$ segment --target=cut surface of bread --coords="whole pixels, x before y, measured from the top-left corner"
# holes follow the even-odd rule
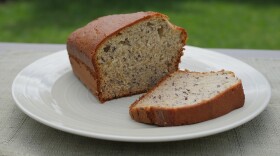
[[[153,12],[139,12],[139,13],[116,15],[102,17],[90,23],[86,26],[74,32],[68,39],[67,47],[73,71],[78,78],[98,97],[101,102],[116,98],[135,94],[145,92],[156,84],[163,77],[168,73],[176,71],[178,67],[187,36],[185,30],[171,24],[166,16],[162,14]]]
[[[155,87],[132,104],[129,111],[131,117],[136,121],[151,124],[155,124],[161,126],[172,126],[197,123],[215,118],[230,112],[235,109],[242,107],[244,104],[245,97],[241,80],[236,77],[233,72],[223,70],[216,72],[205,72],[201,73],[199,72],[177,71],[167,76]]]

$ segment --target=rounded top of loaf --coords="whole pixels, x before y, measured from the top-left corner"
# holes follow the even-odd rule
[[[111,15],[98,18],[89,23],[85,26],[76,30],[68,37],[67,46],[67,50],[73,54],[79,54],[81,58],[93,58],[96,51],[101,43],[107,39],[111,36],[117,33],[123,29],[143,20],[153,17],[161,17],[164,19],[168,19],[168,17],[167,16],[160,13],[154,12],[148,11],[150,12],[140,12],[127,14],[123,14]],[[186,34],[185,30],[182,28],[176,27],[176,29],[180,29],[185,34]],[[89,64],[93,60],[88,60],[85,64]],[[79,48],[79,52],[77,51]]]

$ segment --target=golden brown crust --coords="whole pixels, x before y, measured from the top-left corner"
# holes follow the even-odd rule
[[[198,123],[209,120],[226,114],[234,110],[243,106],[245,101],[245,97],[242,84],[240,79],[239,83],[231,87],[210,100],[204,101],[198,104],[181,106],[181,107],[168,108],[162,107],[152,107],[154,106],[144,108],[140,107],[134,107],[139,101],[145,97],[150,94],[162,83],[171,75],[168,75],[159,82],[156,87],[152,89],[146,94],[141,97],[130,106],[129,112],[131,117],[135,120],[139,122],[150,124],[155,124],[159,126],[175,126]],[[185,71],[176,71],[179,72],[187,72]]]
[[[69,55],[69,59],[72,67],[73,72],[80,81],[84,83],[84,84],[93,94],[93,95],[97,96],[98,94],[96,90],[97,90],[97,85],[96,78],[93,77],[96,77],[95,72],[91,72],[92,70],[82,62],[78,59],[75,57],[71,55]]]
[[[188,37],[187,34],[187,33],[183,28],[175,26],[177,30],[180,30],[181,32],[181,40],[183,45],[185,45],[186,42]],[[184,48],[185,47],[181,47],[183,48],[178,51],[179,53],[178,57],[175,63],[177,65],[177,69],[176,70],[180,69],[179,68],[179,63],[181,62],[181,58],[183,54]]]
[[[162,14],[155,12],[136,12],[138,13],[126,14],[112,15],[101,17],[89,23],[85,26],[74,31],[69,37],[67,43],[67,48],[68,54],[76,58],[82,62],[91,70],[90,72],[94,76],[92,81],[96,81],[96,87],[91,86],[92,84],[87,82],[83,82],[88,88],[92,88],[91,90],[99,99],[102,103],[109,100],[102,97],[100,90],[100,82],[101,78],[99,73],[99,69],[97,67],[96,52],[99,46],[108,39],[125,28],[149,18],[158,16],[168,20],[168,17]],[[182,33],[181,38],[182,36],[182,42],[185,44],[187,36],[186,31],[182,28],[175,26],[173,27],[177,30],[180,30]],[[180,56],[175,63],[179,64],[183,49],[180,51]],[[75,74],[79,77],[82,82],[83,80],[79,74],[81,74],[74,69]],[[132,95],[137,93],[125,95],[122,96],[127,96]]]

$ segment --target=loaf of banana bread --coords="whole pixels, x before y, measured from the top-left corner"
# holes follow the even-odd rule
[[[85,26],[74,31],[69,37],[67,43],[67,49],[72,67],[74,73],[80,80],[102,103],[108,100],[121,97],[145,92],[156,84],[163,77],[169,73],[176,71],[182,55],[183,47],[187,38],[187,35],[185,30],[170,23],[167,16],[156,12],[137,12],[137,13],[113,15],[101,17],[89,23]]]

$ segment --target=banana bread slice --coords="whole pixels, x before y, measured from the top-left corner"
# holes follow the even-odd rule
[[[154,12],[139,12],[137,13],[113,15],[98,18],[85,26],[77,30],[70,35],[67,42],[67,49],[74,74],[81,80],[102,103],[108,100],[116,98],[145,92],[156,84],[163,77],[167,74],[178,70],[178,66],[187,37],[186,31],[182,28],[175,26],[168,21],[168,17],[162,14]]]
[[[216,72],[205,72],[201,73],[199,72],[177,71],[165,77],[159,84],[137,100],[130,106],[129,114],[130,113],[131,118],[139,122],[161,126],[173,126],[198,123],[221,116],[243,106],[245,98],[241,80],[236,77],[233,72],[223,70]]]

